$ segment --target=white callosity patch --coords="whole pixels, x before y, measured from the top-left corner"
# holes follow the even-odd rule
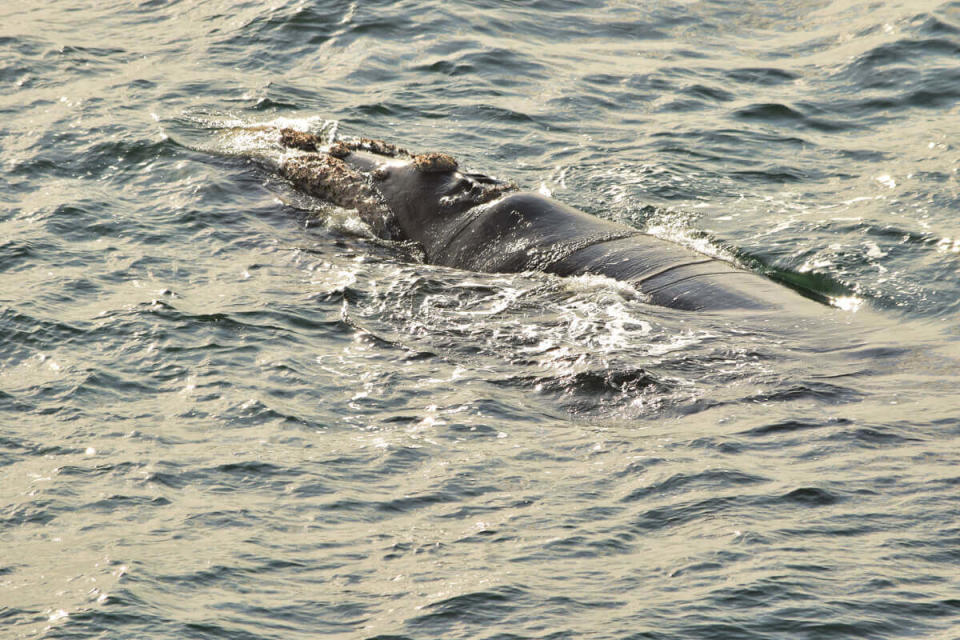
[[[362,220],[370,226],[376,236],[387,239],[391,238],[389,227],[392,215],[368,177],[353,169],[341,160],[324,154],[311,154],[292,157],[283,161],[279,167],[281,175],[309,194],[327,202],[349,209],[355,209]]]

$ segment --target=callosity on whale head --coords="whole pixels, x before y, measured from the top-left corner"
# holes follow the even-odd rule
[[[445,237],[448,226],[457,222],[458,215],[473,207],[496,199],[506,192],[516,190],[516,186],[481,174],[461,172],[454,157],[441,153],[412,154],[381,141],[364,139],[354,142],[338,142],[325,147],[311,135],[289,130],[281,130],[282,144],[310,153],[293,155],[281,164],[281,173],[311,194],[338,205],[357,209],[363,219],[382,237],[417,241],[429,257],[432,252],[432,239]]]

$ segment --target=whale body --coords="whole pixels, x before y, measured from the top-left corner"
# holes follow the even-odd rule
[[[536,270],[564,276],[595,274],[629,282],[651,303],[682,310],[793,311],[818,304],[760,275],[647,234],[623,224],[599,218],[537,193],[520,191],[512,184],[481,174],[461,171],[452,157],[444,154],[413,155],[379,141],[365,140],[350,144],[336,143],[327,147],[309,134],[283,130],[282,144],[305,151],[280,163],[281,173],[304,191],[340,205],[354,207],[382,236],[419,243],[427,263],[482,272],[516,272]]]

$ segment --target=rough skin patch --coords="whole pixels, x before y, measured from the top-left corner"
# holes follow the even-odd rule
[[[435,173],[453,171],[457,170],[458,166],[456,159],[449,155],[440,153],[411,154],[404,149],[383,141],[369,138],[361,138],[353,141],[338,141],[330,145],[326,150],[328,154],[334,158],[344,158],[352,151],[364,151],[391,158],[402,156],[410,157],[418,170],[427,173]],[[288,128],[280,129],[281,144],[285,147],[308,152],[318,152],[325,142],[317,135]]]
[[[417,170],[426,173],[438,173],[442,172],[455,171],[458,167],[457,161],[450,155],[439,153],[428,153],[413,156],[413,161]]]
[[[442,197],[439,201],[441,211],[445,214],[449,214],[493,201],[510,192],[516,191],[518,187],[514,182],[491,182],[489,183],[474,183],[469,190],[463,191],[451,196]]]
[[[343,158],[351,153],[351,149],[347,144],[338,141],[329,147],[328,154],[335,158]]]
[[[323,143],[322,139],[318,136],[314,134],[303,132],[287,128],[280,130],[281,138],[281,144],[286,147],[298,149],[303,151],[316,152]]]
[[[285,159],[280,166],[280,173],[303,191],[325,201],[347,209],[356,209],[361,219],[370,226],[378,237],[391,239],[396,223],[391,213],[376,190],[371,185],[365,176],[355,170],[339,159],[322,154],[313,156],[302,156]]]
[[[381,140],[366,138],[360,138],[359,140],[343,142],[346,147],[351,150],[359,150],[389,157],[406,156],[410,155],[406,150]]]
[[[369,138],[361,138],[357,140],[345,141],[338,141],[330,145],[327,152],[337,158],[341,158],[356,150],[365,151],[388,157],[411,156],[406,150],[383,141]],[[281,137],[280,142],[284,147],[297,149],[310,152],[318,152],[324,145],[324,140],[317,135],[298,131],[293,129],[285,128],[280,130]]]

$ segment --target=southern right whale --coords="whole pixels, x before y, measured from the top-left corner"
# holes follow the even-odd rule
[[[595,274],[629,282],[652,303],[682,310],[810,311],[820,305],[763,276],[644,233],[632,227],[593,216],[538,193],[520,191],[515,185],[481,174],[461,171],[454,158],[445,154],[411,154],[386,143],[370,139],[326,145],[314,135],[283,128],[279,133],[282,145],[302,151],[281,161],[280,172],[301,190],[325,200],[357,210],[380,236],[413,241],[421,246],[427,263],[483,272],[514,272],[537,270],[564,276]]]

